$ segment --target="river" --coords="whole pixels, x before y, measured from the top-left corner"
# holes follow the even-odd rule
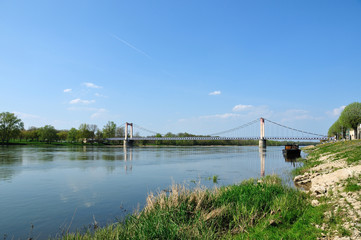
[[[29,237],[36,239],[45,239],[58,236],[67,231],[83,230],[92,226],[96,220],[98,225],[103,226],[122,218],[137,209],[142,209],[148,193],[164,190],[174,183],[184,184],[190,188],[200,185],[210,187],[233,184],[252,177],[257,178],[264,174],[279,174],[288,184],[292,184],[290,172],[297,164],[290,162],[286,162],[282,155],[281,147],[267,147],[266,152],[259,152],[259,148],[254,146],[175,147],[137,147],[124,149],[120,147],[53,147],[31,146],[0,146],[0,237],[6,235],[8,239],[25,239]],[[214,175],[218,177],[217,182],[213,182]]]

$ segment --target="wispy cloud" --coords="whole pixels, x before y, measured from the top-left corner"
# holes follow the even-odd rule
[[[224,114],[219,114],[204,116],[200,116],[199,119],[225,119],[237,117],[241,116],[239,114],[231,113],[226,113]]]
[[[69,102],[71,104],[88,104],[95,103],[95,100],[83,100],[79,98],[75,99],[74,99]]]
[[[346,106],[341,106],[341,107],[333,109],[332,114],[332,115],[337,116],[339,116]]]
[[[98,93],[93,94],[97,97],[105,98],[109,97],[104,95],[103,95],[99,93]]]
[[[69,93],[73,90],[71,89],[64,89],[63,92],[65,93]]]
[[[321,117],[317,117],[313,116],[308,112],[310,111],[299,109],[290,109],[282,113],[280,113],[280,116],[283,116],[281,120],[281,122],[292,122],[302,120],[319,120],[323,118]]]
[[[91,117],[92,119],[102,117],[100,116],[104,116],[102,115],[107,112],[107,110],[103,108],[99,108],[101,109],[97,109],[97,111],[91,115]]]
[[[239,112],[247,110],[249,110],[254,107],[251,105],[246,105],[238,104],[240,105],[236,105],[235,108],[234,106],[232,110],[235,112]]]
[[[85,107],[70,107],[66,109],[70,111],[86,112],[90,112],[91,113],[90,118],[94,119],[95,118],[105,117],[108,112],[108,110],[103,108],[99,108]]]
[[[41,117],[36,115],[20,112],[14,111],[11,113],[13,113],[17,116],[22,119],[38,119]]]
[[[269,118],[273,115],[273,111],[272,111],[266,106],[241,105],[240,103],[240,105],[236,105],[232,110],[234,111],[232,112],[231,112],[219,114],[200,116],[186,119],[181,119],[177,120],[180,122],[184,122],[198,120],[212,120],[223,119],[221,120],[230,119],[242,119],[242,121],[254,120],[255,119],[261,117]]]
[[[89,88],[93,88],[98,89],[103,87],[97,85],[93,83],[87,82],[85,82],[84,85]]]
[[[210,92],[209,95],[221,95],[221,91],[217,90],[217,91]]]
[[[130,43],[119,37],[113,34],[111,36],[113,37],[117,40],[121,42],[127,46],[141,54],[150,59],[152,59],[149,55],[142,50],[136,47]]]

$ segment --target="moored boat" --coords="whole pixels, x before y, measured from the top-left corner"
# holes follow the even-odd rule
[[[295,158],[300,157],[300,154],[301,150],[300,150],[298,145],[294,144],[287,144],[286,146],[285,144],[285,149],[281,150],[283,151],[283,156],[284,154],[285,158]]]

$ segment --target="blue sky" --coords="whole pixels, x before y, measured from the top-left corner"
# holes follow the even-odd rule
[[[82,123],[96,124],[101,128],[110,120],[119,124],[128,121],[158,132],[187,132],[206,134],[234,127],[262,116],[289,126],[320,133],[327,133],[328,128],[337,118],[342,106],[360,100],[361,78],[361,1],[351,0],[253,1],[136,1],[80,1],[0,1],[0,81],[1,85],[0,110],[14,112],[24,121],[25,127],[51,125],[58,129],[76,128]]]

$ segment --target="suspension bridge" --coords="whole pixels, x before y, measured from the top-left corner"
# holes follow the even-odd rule
[[[285,141],[293,140],[300,141],[307,141],[326,140],[329,138],[324,135],[310,132],[294,128],[263,118],[260,118],[230,129],[216,133],[194,136],[179,136],[167,134],[160,134],[135,124],[126,122],[124,129],[124,137],[110,138],[105,139],[109,141],[123,141],[125,147],[135,141],[149,141],[170,140],[174,141],[183,140],[200,140],[204,141],[211,140],[259,140],[259,148],[266,148],[266,140]],[[267,132],[266,129],[266,124],[267,126]]]

